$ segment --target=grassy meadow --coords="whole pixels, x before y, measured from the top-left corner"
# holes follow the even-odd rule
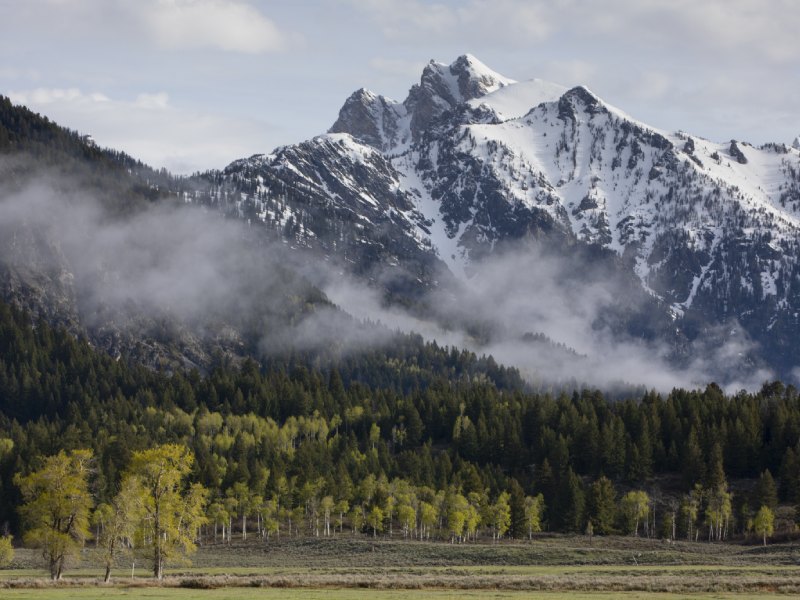
[[[111,585],[101,584],[102,569],[89,547],[65,574],[63,582],[50,583],[35,551],[19,549],[11,568],[0,570],[0,595],[4,600],[25,599],[202,598],[206,600],[292,598],[392,599],[409,598],[618,598],[759,598],[777,595],[800,596],[800,546],[789,543],[768,546],[679,542],[675,543],[626,537],[590,538],[579,536],[541,537],[531,542],[456,544],[344,537],[333,539],[281,539],[265,544],[253,539],[245,543],[235,540],[231,546],[209,545],[200,548],[190,564],[173,566],[161,585],[151,578],[147,562],[138,557],[133,579],[130,562],[114,570]]]

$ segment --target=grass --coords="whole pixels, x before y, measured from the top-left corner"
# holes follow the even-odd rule
[[[105,589],[73,589],[52,588],[33,590],[9,590],[3,596],[4,600],[112,600],[120,598],[179,600],[186,599],[221,600],[404,600],[427,598],[438,600],[521,600],[527,598],[538,598],[546,600],[596,600],[621,598],[625,600],[654,600],[697,599],[711,600],[722,598],[735,598],[739,600],[760,600],[774,596],[768,593],[742,594],[731,595],[714,593],[682,594],[639,592],[563,592],[484,591],[408,590],[312,589],[297,589],[293,590],[273,589],[244,590],[222,589],[203,591],[201,596],[196,590],[154,588],[136,589],[117,588]]]
[[[135,580],[130,580],[130,567],[115,570],[112,587],[100,584],[101,571],[90,549],[65,574],[65,582],[50,585],[34,551],[19,550],[12,570],[0,570],[0,597],[4,599],[131,598],[202,598],[206,600],[264,598],[337,598],[354,599],[459,598],[616,598],[765,598],[777,593],[800,595],[800,548],[788,543],[769,547],[681,542],[672,544],[652,540],[618,537],[588,539],[581,536],[555,536],[517,543],[458,545],[359,538],[319,539],[283,539],[264,544],[254,539],[228,546],[202,546],[189,566],[172,567],[162,585],[150,578],[147,564],[138,559]]]

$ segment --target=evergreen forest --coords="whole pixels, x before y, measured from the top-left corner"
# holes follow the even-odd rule
[[[523,391],[510,371],[494,378],[469,370],[480,358],[429,343],[421,354],[400,360],[379,351],[322,366],[303,356],[219,366],[203,377],[198,372],[164,374],[110,358],[66,332],[32,320],[25,312],[3,303],[0,312],[0,522],[7,533],[26,540],[36,477],[60,458],[79,457],[85,485],[85,539],[102,538],[130,474],[148,453],[165,447],[181,454],[173,491],[190,494],[197,517],[189,542],[224,542],[233,536],[260,536],[266,544],[272,536],[362,535],[461,542],[529,537],[539,531],[637,535],[677,539],[724,540],[765,534],[794,532],[794,507],[800,499],[800,403],[795,387],[766,383],[758,393],[725,394],[716,386],[613,400],[590,388],[556,396]]]

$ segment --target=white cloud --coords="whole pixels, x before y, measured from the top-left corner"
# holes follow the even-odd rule
[[[23,79],[33,81],[39,80],[41,76],[39,71],[37,69],[29,68],[17,68],[4,66],[0,68],[0,79]]]
[[[136,96],[135,105],[142,108],[157,109],[166,109],[168,106],[169,98],[168,94],[164,92],[154,94],[142,93]]]
[[[673,84],[671,77],[663,72],[652,70],[642,74],[634,85],[634,94],[645,100],[651,100],[663,98],[669,91]]]
[[[257,54],[282,50],[286,41],[285,37],[274,23],[251,5],[233,0],[157,0],[140,7],[141,15],[148,30],[160,46],[172,49],[192,49],[208,47],[234,52]]]
[[[689,56],[695,61],[742,59],[747,61],[755,59],[778,63],[793,63],[800,52],[800,3],[795,0],[663,0],[605,0],[598,2],[535,0],[507,0],[429,3],[419,0],[399,3],[388,0],[350,0],[354,9],[364,13],[374,20],[387,38],[412,44],[431,40],[431,35],[470,46],[500,45],[506,48],[523,45],[529,49],[560,37],[571,41],[561,49],[585,56],[608,55],[609,51],[637,53],[637,50],[665,52],[663,60]]]
[[[552,31],[550,15],[552,11],[549,2],[533,2],[514,0],[495,0],[491,2],[475,0],[463,4],[438,2],[432,3],[421,0],[410,0],[400,3],[389,0],[350,0],[356,10],[365,11],[378,22],[384,35],[392,39],[403,39],[407,41],[423,39],[430,40],[432,35],[464,41],[478,35],[481,41],[489,39],[530,43],[545,40]]]
[[[102,93],[96,92],[84,94],[77,88],[37,88],[29,91],[19,92],[10,92],[9,97],[13,102],[21,104],[38,105],[46,105],[56,103],[92,103],[105,102],[110,101],[108,97]]]
[[[412,80],[417,79],[425,66],[425,61],[418,61],[398,59],[393,59],[381,57],[371,58],[368,64],[373,70],[389,76]]]
[[[164,167],[175,173],[190,173],[195,171],[221,167],[238,158],[268,150],[267,143],[272,131],[268,124],[250,119],[234,118],[188,110],[171,105],[167,93],[140,93],[132,100],[112,99],[100,92],[84,93],[78,88],[56,89],[38,88],[33,90],[9,92],[11,101],[43,113],[60,124],[92,136],[99,145],[123,151],[157,168]]]
[[[555,82],[569,87],[577,85],[591,85],[598,72],[598,67],[594,64],[585,60],[574,59],[570,60],[549,60],[539,64],[536,69],[535,76],[541,78]]]

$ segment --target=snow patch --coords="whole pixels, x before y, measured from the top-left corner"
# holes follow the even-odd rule
[[[471,100],[467,103],[473,108],[484,106],[490,108],[502,121],[522,117],[532,109],[545,102],[555,102],[567,91],[566,87],[539,79],[531,80],[509,84],[479,98]]]

